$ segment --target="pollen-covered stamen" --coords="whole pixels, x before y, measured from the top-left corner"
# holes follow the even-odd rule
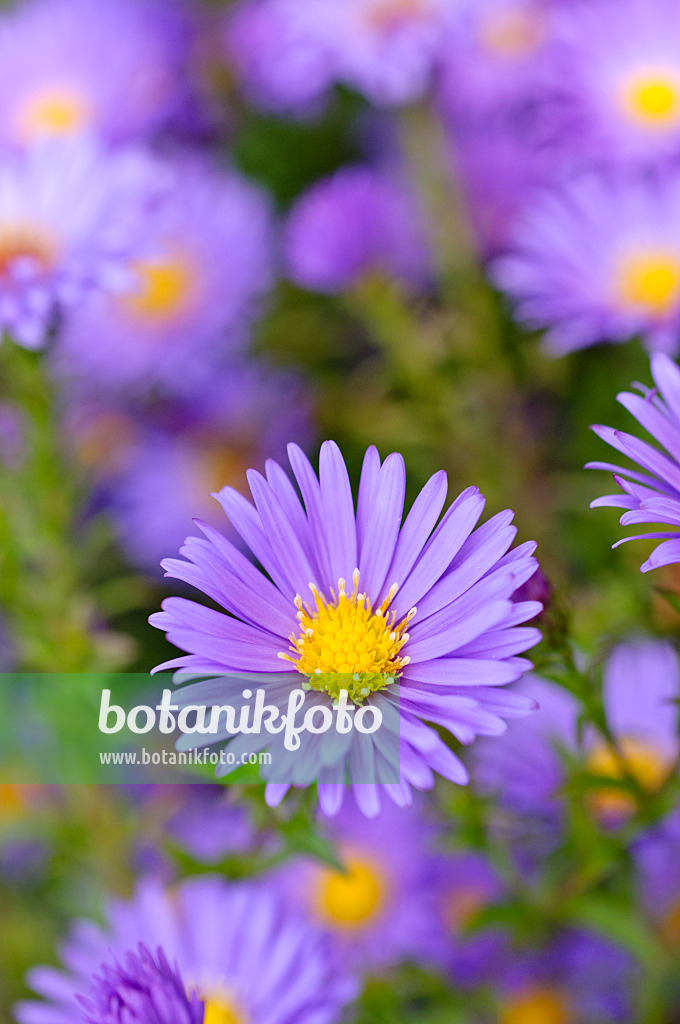
[[[300,631],[292,634],[290,652],[280,652],[279,657],[292,662],[300,673],[309,678],[304,687],[327,692],[336,699],[344,688],[355,703],[360,703],[372,693],[391,684],[408,663],[408,657],[400,657],[400,651],[409,638],[406,628],[416,613],[415,607],[397,624],[395,613],[389,610],[399,585],[393,584],[381,605],[374,612],[367,594],[359,592],[359,569],[353,571],[353,590],[347,594],[345,580],[339,579],[337,595],[331,588],[332,601],[328,601],[318,590],[314,584],[310,584],[314,606],[308,609],[299,595],[295,599]]]

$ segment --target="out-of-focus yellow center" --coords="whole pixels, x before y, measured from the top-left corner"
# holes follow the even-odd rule
[[[253,463],[253,451],[254,445],[245,443],[242,445],[237,442],[227,445],[216,443],[214,438],[198,437],[196,443],[201,452],[200,460],[201,464],[202,492],[209,494],[219,491],[226,486],[242,488],[246,478],[246,471]]]
[[[672,905],[662,921],[661,930],[661,935],[665,943],[676,950],[680,948],[680,900]]]
[[[595,747],[588,756],[587,767],[592,775],[619,781],[628,775],[636,781],[642,790],[651,793],[659,789],[668,777],[671,767],[670,760],[650,744],[632,737],[626,737],[619,743],[620,753],[605,744]],[[615,817],[628,815],[635,810],[635,801],[632,795],[620,787],[603,785],[589,792],[588,799],[595,813],[604,817]]]
[[[572,1018],[567,1004],[563,996],[558,992],[546,987],[536,987],[507,999],[499,1014],[499,1024],[567,1024]]]
[[[133,266],[138,278],[138,288],[123,299],[134,313],[146,319],[155,320],[168,319],[182,310],[190,296],[192,287],[192,270],[183,259],[170,257],[166,259],[139,261]]]
[[[46,270],[50,268],[55,259],[57,246],[55,240],[40,226],[17,222],[0,222],[0,277],[9,275],[18,261],[25,260],[30,260],[35,266]]]
[[[293,663],[299,672],[309,677],[303,687],[327,692],[336,699],[344,688],[355,703],[360,703],[372,693],[391,684],[409,661],[408,657],[400,657],[400,651],[409,638],[406,630],[416,611],[414,607],[399,624],[395,624],[395,615],[388,610],[398,588],[394,584],[380,607],[374,612],[366,594],[359,593],[359,569],[353,572],[353,591],[347,595],[345,580],[339,579],[337,597],[332,589],[332,601],[328,602],[311,583],[315,607],[309,611],[298,594],[295,600],[300,628],[299,634],[291,633],[291,653],[281,652],[278,657]]]
[[[225,989],[219,989],[207,996],[202,996],[205,1004],[205,1012],[203,1024],[248,1024],[248,1018],[231,994]]]
[[[27,805],[26,787],[16,784],[5,783],[7,784],[0,784],[0,821],[4,818],[14,818],[22,815]]]
[[[379,866],[368,858],[360,854],[349,853],[343,858],[346,872],[320,868],[313,888],[313,907],[319,919],[329,926],[348,930],[360,928],[372,922],[380,915],[386,899],[387,887]]]
[[[91,119],[90,106],[85,97],[78,90],[63,86],[51,86],[31,95],[25,104],[20,117],[20,132],[26,142],[40,137],[71,136],[80,133],[87,127]]]
[[[663,130],[677,126],[680,122],[680,75],[670,72],[650,72],[637,75],[627,83],[623,94],[624,108],[628,115],[640,126],[657,130]]]
[[[546,34],[545,19],[540,12],[517,7],[491,13],[481,17],[479,25],[479,37],[484,48],[499,57],[513,60],[525,57],[536,51],[543,44]]]
[[[470,886],[457,888],[446,895],[444,907],[444,920],[450,931],[455,934],[464,930],[487,903],[486,893],[480,888]]]
[[[669,312],[680,302],[680,252],[660,251],[652,251],[628,258],[621,266],[619,281],[620,298],[625,306],[641,308],[651,315],[660,316]]]
[[[368,6],[367,18],[369,25],[374,31],[387,33],[395,31],[404,25],[427,16],[430,12],[430,5],[424,0],[376,0]]]

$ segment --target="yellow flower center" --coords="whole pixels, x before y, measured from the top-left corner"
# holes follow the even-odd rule
[[[635,780],[643,791],[653,793],[661,787],[668,777],[671,767],[669,760],[650,744],[632,737],[626,737],[620,743],[619,753],[606,743],[594,748],[587,759],[587,768],[592,775],[619,781],[628,776]],[[615,817],[628,815],[634,811],[636,806],[634,797],[623,788],[604,785],[591,791],[588,798],[595,813],[604,817]]]
[[[623,263],[620,271],[619,284],[620,299],[627,306],[641,308],[651,315],[660,316],[671,311],[680,300],[680,252],[660,251],[652,251],[629,258]]]
[[[52,266],[56,255],[56,243],[41,227],[25,223],[15,222],[0,222],[0,277],[9,275],[16,261],[24,259],[30,260],[38,266],[46,270]]]
[[[205,1004],[205,1012],[203,1024],[248,1024],[248,1018],[236,999],[228,988],[220,986],[209,991],[206,997],[199,985],[198,990]]]
[[[635,75],[626,85],[623,95],[624,110],[639,126],[656,130],[663,130],[677,126],[680,121],[680,75],[674,72],[652,72]]]
[[[146,319],[155,320],[168,319],[180,312],[186,304],[190,296],[192,288],[192,270],[183,259],[170,257],[166,259],[139,261],[133,267],[138,276],[139,288],[124,297],[124,301],[134,313]]]
[[[680,901],[673,904],[670,910],[664,918],[661,928],[661,936],[666,944],[676,950],[680,947]]]
[[[422,0],[377,0],[369,7],[367,15],[369,25],[374,31],[388,33],[395,31],[404,25],[427,16],[429,12],[429,5]]]
[[[514,996],[507,1000],[500,1013],[499,1024],[567,1024],[572,1018],[567,1004],[564,998],[560,993],[549,988],[536,987]]]
[[[5,819],[10,819],[21,816],[27,807],[27,795],[25,791],[26,787],[18,784],[0,784],[0,820]]]
[[[77,90],[67,87],[59,87],[51,86],[32,95],[25,104],[20,117],[20,135],[27,142],[39,137],[52,136],[69,136],[77,134],[87,127],[90,120],[90,107],[84,96]]]
[[[350,930],[359,928],[374,921],[380,914],[384,906],[387,892],[387,887],[378,865],[364,855],[350,853],[344,857],[346,870],[342,872],[319,867],[313,890],[313,907],[319,919],[328,926]]]
[[[307,609],[299,595],[295,599],[300,627],[299,635],[291,634],[291,654],[282,652],[278,656],[293,663],[299,672],[308,677],[302,688],[328,692],[332,698],[338,698],[341,690],[346,690],[354,703],[360,703],[373,692],[388,686],[408,663],[409,657],[400,657],[400,651],[409,638],[407,626],[417,612],[414,607],[399,624],[395,624],[395,614],[387,611],[399,587],[395,583],[380,607],[374,612],[367,595],[358,592],[359,570],[355,569],[353,575],[353,591],[348,596],[343,579],[338,581],[338,595],[331,589],[332,601],[328,602],[311,583],[315,608]]]
[[[256,445],[247,443],[240,444],[234,440],[234,444],[225,445],[215,442],[214,437],[196,437],[197,445],[201,452],[200,460],[201,464],[202,492],[209,494],[219,491],[227,485],[241,490],[246,480],[246,469],[253,464],[253,451]]]
[[[531,11],[517,7],[505,10],[482,17],[479,27],[479,35],[482,45],[496,56],[512,60],[525,57],[535,52],[542,44],[546,35],[546,26],[544,17],[537,11]]]

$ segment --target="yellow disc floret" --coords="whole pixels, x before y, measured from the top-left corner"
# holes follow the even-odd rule
[[[138,288],[130,294],[125,296],[125,302],[135,314],[148,320],[163,320],[172,317],[183,310],[191,295],[193,282],[191,269],[182,258],[169,257],[164,259],[139,261],[133,266],[138,278]]]
[[[20,133],[27,142],[39,137],[66,137],[75,135],[85,130],[91,121],[91,109],[86,97],[78,90],[65,86],[54,85],[31,95],[26,102],[20,116]]]
[[[325,925],[348,930],[359,928],[374,921],[379,915],[385,903],[386,887],[379,865],[362,855],[349,853],[344,859],[345,871],[319,868],[313,889],[313,907],[317,916]]]
[[[205,1012],[203,1024],[247,1024],[247,1017],[239,1006],[238,1002],[227,989],[220,986],[213,990],[208,992],[207,996],[202,994],[199,985],[198,990],[205,1003]]]
[[[620,299],[624,305],[640,308],[650,315],[661,316],[671,311],[680,301],[680,253],[658,250],[634,255],[623,262],[620,273]]]
[[[417,610],[413,607],[399,624],[395,624],[395,614],[388,609],[399,587],[394,583],[382,604],[374,611],[366,594],[359,592],[359,570],[355,569],[353,576],[353,591],[348,595],[344,579],[339,579],[337,596],[331,589],[332,601],[327,601],[314,585],[310,584],[315,607],[308,609],[298,594],[295,600],[301,632],[291,634],[290,653],[280,653],[279,657],[292,662],[300,673],[306,676],[308,681],[302,687],[327,692],[334,698],[338,698],[341,690],[347,690],[350,698],[358,704],[372,693],[391,684],[409,661],[408,657],[400,657],[400,651],[409,638],[406,630]]]
[[[500,1024],[568,1024],[572,1017],[564,998],[560,993],[548,988],[536,987],[523,992],[510,998],[500,1012]]]

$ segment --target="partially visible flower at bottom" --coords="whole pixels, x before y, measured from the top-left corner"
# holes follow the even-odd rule
[[[666,946],[677,955],[680,948],[680,813],[677,809],[665,820],[644,834],[635,845],[634,858],[638,872],[640,897],[657,933]]]
[[[73,1024],[81,1017],[79,997],[88,988],[91,978],[112,955],[119,958],[142,943],[149,949],[161,946],[166,957],[180,970],[187,988],[205,1002],[205,1024],[224,1021],[235,1024],[334,1024],[340,1019],[343,1006],[356,995],[356,981],[334,961],[329,940],[301,918],[285,910],[273,892],[252,883],[230,884],[217,877],[204,876],[184,881],[170,891],[151,879],[140,883],[131,902],[113,901],[108,905],[106,929],[84,920],[76,925],[62,952],[66,973],[50,967],[38,967],[29,972],[28,984],[48,1002],[26,1001],[15,1006],[15,1015],[20,1024]],[[144,1017],[143,1024],[158,1023]],[[171,1019],[167,1024],[184,1024]]]
[[[84,1016],[84,1024],[204,1024],[204,1006],[195,992],[188,994],[178,969],[172,969],[161,947],[154,958],[144,945],[140,944],[138,953],[128,952],[121,962],[104,963],[93,979],[89,993],[78,997]]]
[[[680,369],[666,354],[652,355],[651,366],[655,389],[639,388],[641,394],[625,392],[618,395],[618,400],[661,447],[656,447],[628,433],[603,426],[593,426],[595,433],[615,449],[640,467],[644,472],[603,462],[590,462],[586,468],[603,470],[614,473],[614,479],[624,493],[603,496],[593,501],[591,507],[613,507],[623,509],[620,521],[622,526],[645,525],[663,525],[668,529],[629,536],[617,542],[614,547],[631,540],[650,539],[661,541],[641,567],[642,572],[680,562]]]
[[[229,615],[178,597],[168,598],[150,621],[187,654],[157,667],[179,669],[178,677],[217,676],[182,688],[173,699],[180,704],[242,707],[260,687],[268,703],[284,711],[295,689],[308,697],[305,717],[332,725],[334,708],[342,692],[378,729],[302,733],[298,749],[288,752],[283,734],[238,734],[228,745],[233,758],[270,748],[272,762],[261,770],[268,782],[265,799],[276,806],[291,786],[317,783],[323,813],[334,815],[341,807],[347,772],[360,810],[370,818],[379,814],[381,788],[401,807],[410,804],[412,789],[431,789],[436,771],[460,785],[468,781],[462,762],[425,721],[441,726],[465,745],[480,735],[498,736],[506,730],[506,720],[532,712],[535,702],[505,689],[531,666],[520,654],[540,640],[538,629],[521,627],[541,610],[539,602],[513,602],[513,595],[536,571],[533,542],[511,549],[516,534],[510,511],[501,512],[475,531],[485,501],[475,486],[459,495],[437,526],[447,493],[446,474],[438,473],[427,482],[402,526],[406,472],[401,455],[392,454],[383,462],[373,446],[365,455],[356,512],[346,466],[337,445],[328,441],[321,447],[319,479],[299,447],[290,445],[289,456],[305,505],[278,463],[267,462],[266,478],[251,470],[248,475],[254,506],[229,486],[217,495],[232,524],[268,575],[258,570],[220,533],[198,521],[206,539],[189,538],[181,552],[186,560],[168,559],[163,564],[167,574],[190,584],[216,601]],[[231,735],[224,725],[208,742],[224,741]],[[180,739],[179,748],[196,746],[196,733]],[[224,775],[233,768],[226,763],[217,772]]]

